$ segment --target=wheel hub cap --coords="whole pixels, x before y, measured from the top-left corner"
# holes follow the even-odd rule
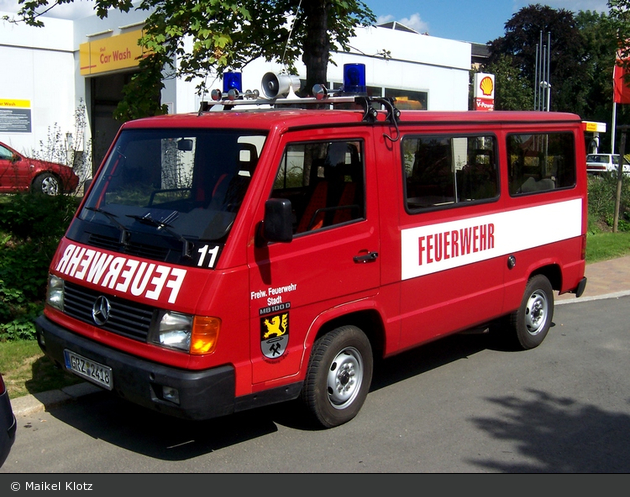
[[[536,292],[529,299],[526,311],[526,324],[528,332],[533,335],[539,333],[545,322],[547,314],[547,301],[544,294]]]
[[[340,352],[334,359],[328,372],[327,383],[328,398],[332,406],[338,409],[342,409],[352,402],[357,395],[361,386],[363,365],[361,357],[357,350],[353,348],[349,348]]]

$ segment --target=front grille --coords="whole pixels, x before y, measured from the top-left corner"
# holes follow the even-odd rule
[[[136,340],[146,342],[154,311],[153,307],[148,306],[114,296],[105,295],[110,304],[110,316],[106,323],[99,328]],[[92,315],[93,306],[97,298],[105,294],[65,281],[64,311],[67,315],[90,324],[95,325]]]
[[[169,248],[157,247],[152,245],[135,242],[130,242],[126,245],[122,245],[118,239],[100,234],[90,233],[88,244],[111,251],[121,252],[130,255],[161,261],[166,261],[169,252]]]

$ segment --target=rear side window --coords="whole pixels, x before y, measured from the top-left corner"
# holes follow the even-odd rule
[[[576,168],[574,134],[568,132],[566,133],[525,134],[512,134],[507,137],[507,147],[510,195],[514,196],[524,194],[546,192],[575,186],[576,177]]]
[[[405,197],[406,207],[409,212],[417,212],[431,208],[460,205],[468,205],[475,202],[492,200],[498,197],[499,183],[496,148],[496,138],[491,135],[459,136],[441,135],[427,135],[415,136],[409,135],[402,140],[402,150],[405,186]]]

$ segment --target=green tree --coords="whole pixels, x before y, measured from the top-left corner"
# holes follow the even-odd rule
[[[514,63],[512,56],[506,54],[502,54],[484,68],[484,72],[490,73],[495,75],[495,110],[531,110],[533,107],[533,90],[531,82],[522,77],[521,73]]]
[[[575,18],[584,42],[584,55],[580,65],[582,72],[586,79],[585,86],[585,100],[586,104],[581,115],[585,120],[592,121],[611,123],[613,99],[613,70],[617,47],[615,30],[612,20],[607,14],[588,11],[581,11],[576,14]],[[600,146],[602,150],[611,150],[610,140],[612,136],[609,127],[609,132],[602,136]],[[626,120],[624,109],[618,109],[617,119]]]
[[[349,50],[348,43],[358,26],[368,26],[375,22],[375,16],[362,1],[348,0],[243,0],[239,2],[227,0],[142,0],[136,5],[130,0],[95,0],[96,14],[102,18],[107,17],[108,8],[128,12],[133,9],[147,11],[145,31],[140,43],[151,54],[140,61],[139,70],[125,89],[124,98],[117,111],[118,118],[122,120],[163,113],[164,109],[153,96],[163,87],[162,81],[165,75],[175,75],[189,80],[200,78],[199,92],[205,91],[207,75],[213,74],[219,77],[227,70],[239,70],[258,57],[283,63],[289,72],[295,73],[295,63],[301,56],[306,68],[306,88],[310,89],[315,83],[325,82],[331,52]],[[71,3],[75,0],[17,0],[22,5],[17,19],[33,26],[43,26],[41,14],[60,4]]]
[[[611,20],[615,31],[617,44],[621,58],[625,60],[624,64],[627,68],[630,64],[630,62],[627,60],[630,56],[630,0],[608,0],[609,14]]]
[[[551,110],[571,111],[582,115],[586,105],[585,83],[587,78],[582,74],[580,65],[584,56],[584,42],[572,12],[564,9],[555,9],[537,4],[520,9],[505,25],[505,35],[490,42],[491,54],[488,64],[504,64],[505,60],[501,63],[501,57],[509,56],[512,65],[518,69],[521,78],[526,81],[533,87],[536,73],[538,48],[543,33],[543,44],[547,44],[547,32],[551,35],[550,71],[551,93]]]

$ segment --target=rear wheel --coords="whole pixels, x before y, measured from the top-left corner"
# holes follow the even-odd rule
[[[302,394],[303,401],[318,423],[328,428],[340,425],[349,421],[357,415],[367,396],[371,383],[373,368],[373,359],[371,345],[365,334],[355,326],[342,326],[319,338],[314,345]]]
[[[61,194],[61,185],[59,179],[54,174],[45,172],[39,175],[33,180],[32,187],[32,191],[35,193],[42,193],[47,195],[54,196]]]
[[[551,325],[554,309],[554,299],[552,286],[547,278],[543,275],[535,275],[529,280],[519,309],[509,316],[509,327],[514,344],[521,349],[530,349],[539,346],[546,336]]]

